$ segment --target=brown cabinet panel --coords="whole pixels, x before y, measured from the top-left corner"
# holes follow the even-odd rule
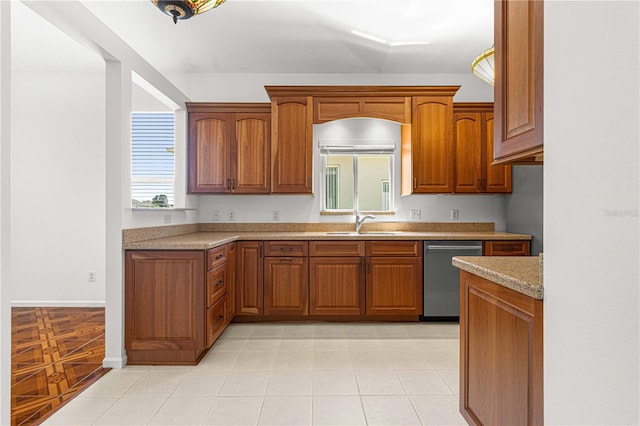
[[[222,265],[217,267],[212,270],[208,271],[207,276],[207,307],[211,306],[217,301],[223,297],[227,290],[225,277],[226,273],[226,265]]]
[[[530,241],[526,240],[520,241],[497,240],[495,241],[483,241],[483,256],[530,256]]]
[[[236,315],[261,315],[263,311],[263,243],[254,241],[237,242],[236,248],[237,252],[236,277]]]
[[[232,146],[232,157],[231,168],[231,190],[235,193],[270,193],[270,164],[271,148],[270,144],[271,132],[271,114],[243,113],[235,113],[234,117],[235,127],[235,142]]]
[[[235,106],[235,113],[233,104],[189,104],[189,192],[196,193],[270,193],[271,144],[271,113],[258,111],[266,108],[260,104],[253,105],[239,104]]]
[[[207,309],[207,347],[210,347],[224,330],[225,327],[228,322],[226,319],[226,298],[222,298],[212,306]]]
[[[453,106],[452,97],[413,97],[412,112],[412,147],[413,193],[453,193]]]
[[[483,140],[482,133],[482,113],[454,113],[455,131],[455,153],[456,179],[455,192],[461,193],[465,192],[467,193],[482,192],[483,188],[482,181],[483,176],[482,173],[483,160],[482,151]]]
[[[384,315],[395,314],[418,315],[422,313],[422,272],[421,258],[409,257],[373,257],[367,259],[366,300],[366,315]]]
[[[495,2],[494,17],[495,69],[494,103],[495,107],[495,130],[494,157],[496,161],[503,162],[535,161],[537,156],[543,153],[543,0],[499,0]]]
[[[309,241],[309,250],[310,256],[352,256],[359,257],[365,255],[365,241]]]
[[[309,244],[307,241],[268,241],[264,243],[264,257],[283,256],[287,257],[296,256],[308,256]]]
[[[312,193],[312,126],[313,122],[312,97],[307,97],[276,97],[272,99],[272,136],[271,140],[272,150],[272,193]]]
[[[225,319],[227,323],[231,322],[235,316],[236,282],[236,273],[237,255],[236,242],[227,244],[227,255],[228,261],[225,267],[226,269],[226,277],[227,288],[226,299],[227,315]]]
[[[125,345],[130,363],[194,363],[205,350],[205,327],[203,316],[206,308],[205,303],[204,251],[134,251],[128,250],[125,255]]]
[[[264,262],[264,268],[265,272],[264,281],[264,311],[266,315],[280,314],[303,315],[308,315],[308,279],[309,273],[308,262],[308,258],[304,257],[265,257]]]
[[[455,193],[511,193],[511,179],[512,175],[511,166],[507,165],[492,165],[493,159],[493,126],[494,122],[493,107],[492,103],[460,103],[454,105],[455,141]]]
[[[227,180],[230,175],[230,157],[231,153],[230,138],[230,119],[229,114],[201,113],[190,113],[189,118],[189,192],[198,193],[218,193],[225,192],[227,187]]]
[[[319,257],[310,259],[310,277],[309,281],[310,301],[310,315],[364,315],[364,281],[365,277],[364,270],[364,258],[358,257]]]
[[[461,271],[461,302],[460,329],[461,351],[460,410],[469,424],[491,424],[532,425],[543,424],[543,402],[542,301],[533,299],[465,271]]]
[[[361,97],[314,97],[314,123],[317,124],[339,119],[360,117],[384,119],[406,124],[410,124],[411,101],[411,97],[386,97],[365,96]]]
[[[207,269],[209,270],[214,268],[227,262],[227,245],[224,245],[208,250],[207,255]]]
[[[366,241],[366,256],[422,256],[422,241],[406,241],[384,240],[379,240],[377,241]]]

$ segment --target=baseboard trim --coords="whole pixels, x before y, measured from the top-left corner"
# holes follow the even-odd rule
[[[16,300],[10,302],[12,307],[100,307],[104,308],[106,305],[106,301],[67,301],[63,300],[59,301],[43,300]]]
[[[116,357],[106,358],[103,359],[102,364],[103,368],[111,368],[122,369],[127,363],[127,357],[125,354],[124,356],[120,358]]]

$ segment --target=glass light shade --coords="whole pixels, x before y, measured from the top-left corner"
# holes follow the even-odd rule
[[[151,0],[163,13],[173,17],[174,23],[177,23],[178,19],[183,20],[188,19],[193,16],[202,13],[214,8],[225,2],[225,0]]]
[[[472,64],[471,69],[474,75],[493,86],[495,78],[494,55],[494,47],[490,47],[492,48],[486,50],[475,59]]]

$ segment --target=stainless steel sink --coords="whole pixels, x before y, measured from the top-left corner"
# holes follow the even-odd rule
[[[353,231],[331,231],[326,233],[326,235],[332,235],[355,236],[374,236],[393,235],[397,235],[402,234],[402,231],[376,231],[360,232],[360,233]]]

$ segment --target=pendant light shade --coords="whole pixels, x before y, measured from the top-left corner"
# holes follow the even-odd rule
[[[494,57],[494,47],[491,47],[478,56],[473,62],[471,68],[473,74],[484,81],[493,86],[495,78]]]
[[[220,5],[226,1],[224,0],[151,0],[163,13],[173,17],[174,24],[178,19],[183,20],[188,19],[195,15],[203,13]]]

